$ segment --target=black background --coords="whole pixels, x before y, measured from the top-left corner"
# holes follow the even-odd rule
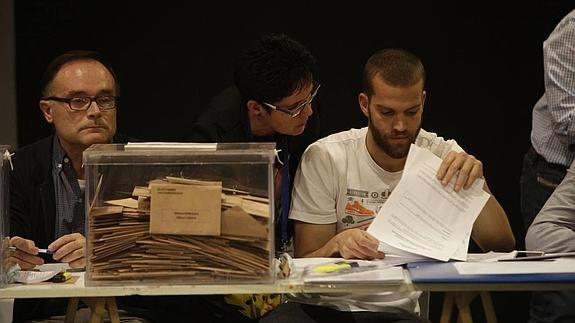
[[[20,147],[33,142],[51,132],[38,109],[40,75],[51,59],[69,49],[87,49],[99,51],[112,62],[119,76],[122,91],[118,117],[118,131],[141,139],[159,141],[180,141],[185,130],[201,111],[209,98],[231,83],[233,59],[251,40],[266,32],[283,32],[299,40],[313,52],[319,63],[322,98],[326,103],[321,115],[323,133],[327,134],[367,124],[357,105],[357,96],[363,64],[372,53],[381,48],[400,47],[412,51],[422,59],[428,75],[426,104],[423,127],[449,139],[454,138],[467,151],[483,161],[485,175],[492,191],[508,214],[520,249],[524,238],[519,207],[519,179],[523,154],[529,146],[532,107],[543,91],[542,43],[562,17],[575,7],[571,1],[523,1],[515,3],[480,1],[461,2],[375,1],[166,1],[154,2],[114,1],[28,0],[15,2],[18,122],[18,138]],[[526,321],[528,293],[494,293],[495,307],[501,321]],[[440,307],[438,295],[433,295],[431,319],[436,320]]]

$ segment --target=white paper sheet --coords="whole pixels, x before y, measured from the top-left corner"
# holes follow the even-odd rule
[[[467,239],[476,218],[489,198],[489,194],[483,191],[484,180],[476,180],[469,189],[458,192],[453,191],[454,178],[450,184],[444,187],[436,177],[437,171],[443,161],[428,150],[412,145],[410,150],[403,173],[402,178],[367,230],[371,234],[383,242],[395,248],[427,257],[446,261],[452,258],[465,259],[467,250]]]
[[[404,269],[393,265],[394,259],[391,257],[380,260],[360,260],[337,258],[294,258],[293,260],[297,271],[305,283],[336,283],[340,284],[353,283],[369,283],[373,282],[382,283],[399,283],[404,281]],[[347,262],[356,262],[360,266],[349,272],[344,272],[327,273],[323,274],[313,273],[313,267],[319,265],[332,264],[340,261]]]
[[[462,262],[454,263],[454,266],[459,274],[466,275],[477,275],[500,274],[525,274],[548,273],[575,273],[575,258],[562,258],[554,260],[533,261],[517,262]]]

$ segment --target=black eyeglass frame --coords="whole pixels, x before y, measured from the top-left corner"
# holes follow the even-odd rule
[[[116,109],[119,100],[119,96],[104,95],[100,96],[95,96],[91,97],[87,96],[79,96],[75,97],[67,98],[52,96],[40,99],[42,100],[62,102],[67,104],[70,109],[74,111],[84,111],[88,110],[92,103],[95,102],[100,109],[100,110],[105,111]],[[79,99],[85,101],[83,108],[74,108],[71,101]],[[113,106],[109,107],[103,106],[101,100],[104,99],[108,99],[113,98]]]
[[[298,103],[294,108],[281,108],[269,103],[261,101],[260,103],[274,110],[282,112],[287,114],[291,117],[294,118],[298,116],[305,107],[312,103],[316,96],[317,96],[319,89],[321,86],[321,84],[316,84],[315,88],[312,92],[310,96],[302,102]]]

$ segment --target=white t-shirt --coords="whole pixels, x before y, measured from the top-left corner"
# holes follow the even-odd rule
[[[371,222],[400,180],[403,171],[388,172],[376,164],[367,150],[366,143],[367,128],[353,129],[334,134],[319,140],[308,147],[303,156],[295,177],[289,218],[307,223],[320,224],[330,224],[337,223],[337,233],[347,229],[365,225]],[[373,295],[341,294],[336,295],[298,294],[293,300],[310,304],[329,306],[344,311],[378,311],[395,312],[403,310],[414,312],[417,307],[417,302],[420,292],[385,292]],[[442,159],[451,151],[462,151],[461,147],[453,140],[445,140],[435,134],[421,129],[415,143],[419,147],[426,148]]]

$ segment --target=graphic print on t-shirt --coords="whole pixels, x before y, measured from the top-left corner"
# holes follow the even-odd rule
[[[361,190],[357,189],[347,188],[345,209],[344,210],[345,215],[340,221],[347,227],[355,227],[365,225],[371,222],[391,193],[392,192],[388,189],[382,192]]]

